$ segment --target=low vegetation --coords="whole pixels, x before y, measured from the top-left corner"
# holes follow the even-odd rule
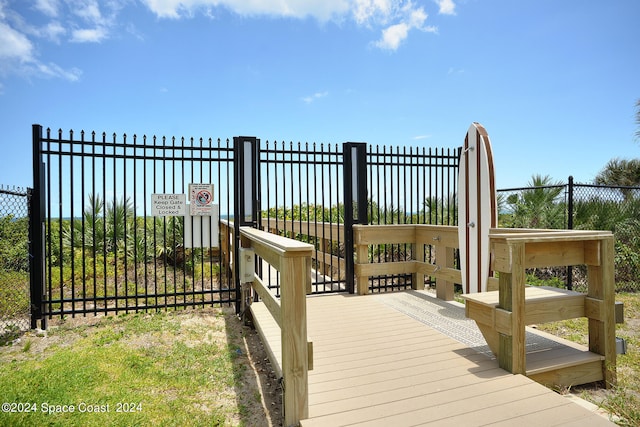
[[[11,345],[0,348],[0,395],[4,404],[0,416],[0,425],[110,426],[152,425],[165,426],[201,425],[216,426],[256,426],[269,425],[255,371],[254,359],[262,360],[249,342],[258,338],[227,310],[204,310],[189,310],[164,313],[126,315],[66,321],[44,333],[28,333]]]

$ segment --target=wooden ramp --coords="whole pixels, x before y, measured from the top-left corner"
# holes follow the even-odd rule
[[[431,424],[441,426],[510,425],[527,426],[594,426],[614,425],[601,416],[579,405],[524,376],[511,374],[499,368],[496,361],[467,347],[420,322],[382,303],[374,296],[330,295],[307,297],[308,337],[313,343],[313,370],[309,371],[309,418],[301,422],[301,427],[362,426],[414,426]],[[276,359],[280,359],[280,330],[261,303],[253,303],[254,323]]]

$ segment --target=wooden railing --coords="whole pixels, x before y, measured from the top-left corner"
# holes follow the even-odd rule
[[[311,287],[310,276],[311,254],[314,246],[248,227],[240,227],[241,247],[253,250],[255,254],[280,273],[280,298],[276,298],[258,276],[254,275],[252,286],[281,330],[281,360],[277,359],[271,349],[267,348],[274,368],[283,381],[284,426],[296,425],[300,420],[308,418],[308,370],[312,369],[313,361],[312,344],[308,342],[307,329],[306,296]],[[223,240],[227,245],[233,251],[233,224],[223,221],[221,229]],[[226,254],[227,260],[232,259],[232,253]],[[271,344],[264,339],[265,347]]]
[[[336,280],[344,280],[346,269],[345,259],[335,254],[335,247],[339,242],[343,244],[344,238],[344,228],[343,224],[297,220],[273,218],[262,218],[262,226],[264,230],[276,234],[284,232],[296,235],[303,235],[318,240],[318,249],[313,251],[312,256],[315,268],[318,273]]]
[[[412,274],[412,289],[424,289],[424,281],[426,275],[436,279],[436,289],[437,297],[444,300],[452,300],[454,296],[454,283],[461,283],[461,271],[454,268],[454,251],[458,246],[458,228],[454,226],[414,225],[357,225],[353,226],[356,258],[355,269],[357,292],[361,295],[368,294],[369,277],[374,276],[400,274]],[[375,263],[368,263],[369,246],[380,244],[412,244],[412,260],[406,261]],[[425,249],[431,245],[432,254],[435,254],[435,263],[425,260]]]
[[[548,375],[565,375],[567,381],[584,378],[594,381],[605,380],[608,387],[616,382],[616,356],[615,323],[623,320],[616,312],[614,274],[614,241],[612,233],[606,231],[505,229],[492,229],[489,233],[492,269],[499,278],[489,277],[488,292],[465,295],[468,316],[476,320],[492,351],[497,355],[500,366],[514,373],[526,373],[525,325],[533,323],[540,323],[577,317],[589,318],[589,352],[601,356],[603,363],[593,363],[593,367],[562,374],[556,372]],[[423,289],[425,274],[435,278],[437,297],[446,300],[453,300],[453,283],[461,283],[461,271],[454,268],[454,250],[458,245],[458,227],[423,225],[358,225],[353,227],[356,256],[355,272],[358,294],[368,294],[369,277],[412,273],[412,288]],[[556,289],[530,288],[525,292],[525,268],[586,265],[588,273],[588,293],[579,297],[579,293]],[[369,249],[375,244],[412,244],[412,260],[376,263],[369,261]],[[424,257],[427,246],[435,256]]]

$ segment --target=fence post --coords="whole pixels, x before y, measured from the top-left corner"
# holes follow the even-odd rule
[[[259,194],[260,190],[259,144],[260,140],[255,137],[241,137],[233,137],[234,145],[234,216],[233,220],[234,224],[234,272],[236,295],[236,314],[240,314],[241,308],[241,301],[240,266],[239,249],[242,245],[240,239],[240,227],[247,226],[258,229],[260,204]]]
[[[44,231],[43,227],[44,219],[44,165],[41,160],[42,126],[36,124],[32,125],[32,144],[33,150],[32,154],[33,168],[33,188],[28,189],[29,241],[30,296],[31,329],[37,328],[37,321],[42,320],[41,328],[46,330],[46,320],[43,309],[44,279]]]
[[[573,176],[568,176],[568,209],[567,228],[572,230],[574,226],[573,222],[574,212],[574,180]],[[573,266],[567,266],[567,289],[572,291],[572,282]]]
[[[368,199],[366,161],[366,143],[347,142],[343,144],[344,178],[344,214],[346,285],[347,291],[352,294],[355,290],[354,241],[353,224],[368,224],[367,211]],[[364,260],[358,260],[361,264]],[[357,286],[362,289],[361,285]]]
[[[568,229],[573,229],[574,204],[574,180],[573,176],[568,176],[568,212],[567,225]]]

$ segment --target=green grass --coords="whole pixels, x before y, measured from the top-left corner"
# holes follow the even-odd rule
[[[236,399],[234,389],[244,373],[242,364],[234,363],[239,356],[238,337],[227,339],[227,331],[206,321],[184,321],[184,313],[160,313],[152,315],[134,315],[104,318],[95,325],[65,326],[53,329],[44,340],[57,343],[37,352],[36,337],[30,337],[17,348],[6,348],[0,355],[0,394],[3,402],[30,404],[35,413],[0,413],[0,425],[111,426],[149,425],[166,426],[201,425],[215,426],[242,425],[242,416],[247,410],[244,404]],[[54,411],[74,408],[73,414]],[[99,413],[85,412],[88,408],[104,411]],[[220,311],[208,314],[219,319]],[[255,392],[251,392],[247,399],[255,398]]]

